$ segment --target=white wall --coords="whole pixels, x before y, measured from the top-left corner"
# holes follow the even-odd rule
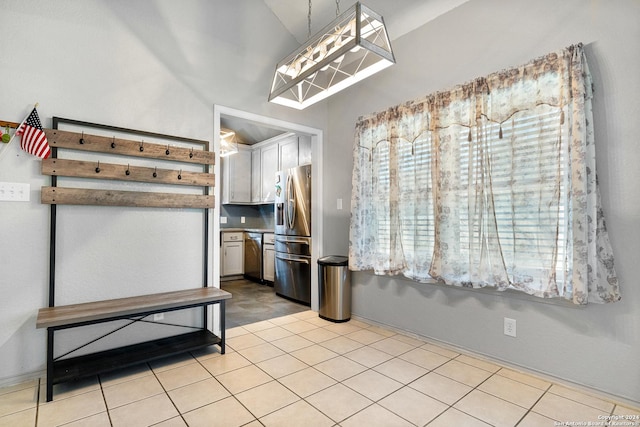
[[[570,0],[560,2],[553,0],[472,0],[395,41],[396,65],[330,99],[330,125],[325,149],[327,165],[332,165],[332,174],[325,174],[325,204],[331,208],[338,197],[346,198],[350,191],[352,144],[354,125],[358,117],[515,65],[578,42],[584,42],[596,89],[594,103],[598,171],[603,203],[614,251],[623,300],[615,304],[570,308],[504,296],[497,296],[359,273],[353,274],[353,314],[480,353],[498,359],[639,402],[640,395],[640,289],[636,284],[640,273],[640,193],[637,186],[640,181],[640,150],[637,143],[640,130],[638,94],[640,90],[638,71],[640,67],[640,3],[636,0],[621,0],[613,2]],[[346,210],[326,212],[325,248],[345,254],[348,247],[349,210],[345,202]],[[503,316],[517,319],[518,335],[515,339],[502,335]]]
[[[639,105],[632,97],[639,93],[640,4],[635,0],[608,2],[581,0],[511,0],[473,0],[393,42],[398,64],[332,98],[326,103],[299,112],[265,103],[274,63],[298,45],[262,3],[254,0],[129,1],[107,0],[1,0],[3,53],[0,57],[0,120],[21,121],[36,101],[46,128],[58,116],[213,141],[212,107],[214,103],[325,129],[324,230],[325,253],[347,254],[353,130],[357,117],[508,67],[579,41],[585,43],[597,90],[595,101],[598,173],[623,296],[621,303],[577,309],[358,274],[354,275],[354,314],[453,344],[640,402],[640,292],[634,280],[640,276],[640,233],[639,150],[636,143],[640,134]],[[0,202],[0,384],[44,369],[45,333],[35,329],[36,312],[47,303],[49,209],[39,203],[39,187],[49,182],[39,174],[39,163],[14,147],[0,160],[0,181],[31,183],[31,203]],[[113,218],[114,225],[137,242],[147,240],[146,232],[123,218]],[[105,252],[121,250],[115,242],[94,242],[101,236],[85,222],[83,239]],[[518,319],[518,339],[502,336],[502,317]],[[83,276],[90,278],[98,259],[76,267]],[[165,257],[165,249],[151,245],[151,256]],[[191,248],[200,235],[182,238],[181,243]],[[77,249],[80,237],[71,237],[66,251]],[[184,266],[186,272],[202,267],[199,259]],[[143,293],[156,289],[147,282],[134,290]],[[88,215],[104,215],[103,210],[88,208]],[[124,284],[97,283],[128,291]],[[336,198],[344,199],[344,210],[336,210]],[[168,219],[160,215],[154,222],[163,223]]]
[[[298,45],[264,3],[251,0],[191,0],[183,3],[172,0],[129,1],[117,0],[1,0],[3,53],[0,57],[0,120],[21,122],[36,101],[44,127],[51,127],[51,116],[55,116],[213,141],[213,104],[223,105],[318,128],[326,127],[326,106],[315,106],[302,113],[266,102],[275,63]],[[58,304],[200,286],[202,280],[202,213],[156,209],[65,207],[60,208]],[[40,204],[40,186],[49,184],[49,178],[40,175],[40,162],[14,145],[0,148],[7,151],[0,161],[0,181],[27,183],[31,185],[31,202],[0,202],[0,385],[38,374],[45,366],[46,332],[34,329],[37,309],[47,306],[49,243],[49,206]],[[58,342],[65,348],[80,340],[66,338],[64,332]],[[215,237],[211,226],[211,242]]]

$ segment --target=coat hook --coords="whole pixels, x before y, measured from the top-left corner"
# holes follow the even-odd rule
[[[128,163],[127,168],[127,169],[125,173],[128,177],[130,174],[130,166]]]
[[[193,158],[193,148],[192,146],[189,156],[189,158]]]
[[[84,142],[84,132],[82,132],[82,135],[79,141],[79,144],[84,144],[85,140]]]
[[[178,180],[181,180],[182,179],[181,172],[182,172],[180,169],[178,176],[177,175]]]
[[[167,148],[165,152],[167,156],[168,155],[170,154],[169,145],[167,145]]]
[[[95,172],[98,173],[100,172],[100,164],[98,160],[97,165],[96,169],[95,167]]]
[[[115,148],[116,147],[115,140],[115,135],[112,139],[111,148]]]
[[[157,176],[157,167],[154,167],[153,177],[156,178]]]
[[[143,146],[144,142],[143,140],[140,142],[139,151],[142,152],[144,151],[144,147]]]

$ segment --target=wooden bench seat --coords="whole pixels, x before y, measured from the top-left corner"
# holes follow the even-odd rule
[[[218,301],[231,298],[231,294],[218,288],[210,287],[197,288],[131,297],[60,306],[41,308],[38,313],[36,324],[36,328],[63,327],[73,327],[84,323],[91,324],[139,314],[149,314],[155,312],[163,312],[195,306],[199,306]]]
[[[52,401],[54,384],[70,381],[185,352],[216,344],[220,346],[221,353],[225,354],[225,300],[231,298],[231,293],[213,287],[198,288],[131,297],[60,306],[41,308],[37,315],[36,328],[46,328],[48,333],[47,356],[47,401]],[[123,319],[140,318],[151,314],[206,306],[213,304],[220,304],[220,338],[205,327],[196,331],[84,355],[59,359],[54,359],[54,333],[58,330]]]

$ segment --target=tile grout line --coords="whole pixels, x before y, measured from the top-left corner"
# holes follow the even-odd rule
[[[311,406],[315,409],[320,413],[325,416],[332,421],[336,423],[335,425],[339,425],[339,423],[355,415],[365,409],[377,403],[377,401],[374,401],[363,395],[357,391],[349,387],[342,382],[346,380],[339,381],[334,378],[330,376],[325,374],[317,368],[316,369],[316,365],[311,365],[292,354],[291,355],[291,351],[285,351],[284,354],[288,355],[305,364],[309,368],[304,368],[306,369],[311,368],[337,382],[336,383],[315,392],[305,397],[299,395],[293,390],[288,387],[280,381],[280,379],[272,377],[267,373],[271,378],[291,392],[295,395],[300,399],[287,405],[282,408],[273,411],[268,414],[263,415],[265,416],[292,405],[299,401],[303,401]],[[320,409],[315,406],[308,401],[307,398],[328,389],[329,388],[334,386],[340,384],[344,386],[367,399],[372,403],[352,414],[343,420],[335,421],[332,417],[325,413]],[[367,368],[363,371],[346,379],[352,378],[362,373],[373,369],[350,359],[349,359],[361,366]],[[295,351],[306,348],[310,347],[313,345],[320,345],[328,350],[333,351],[327,347],[322,346],[321,343],[317,343],[312,341],[311,345],[294,350]],[[300,336],[300,333],[309,332],[305,331],[299,333],[295,333],[285,328],[283,328],[294,334],[291,336],[297,336],[303,338],[305,338]],[[341,356],[346,357],[344,354],[337,353],[337,355],[327,360],[331,360]],[[358,348],[368,347],[368,346],[364,344]],[[339,333],[339,337],[347,337],[344,335]],[[255,332],[249,331],[247,332],[255,335]],[[317,327],[313,329],[325,328],[323,327]],[[304,321],[304,319],[297,319],[301,321]],[[268,360],[275,358],[275,357],[268,359],[265,359]],[[254,365],[256,363],[250,362]],[[257,365],[256,368],[260,369]],[[379,364],[374,366],[379,366]],[[258,421],[260,419],[256,418]]]
[[[216,380],[229,394],[230,396],[224,398],[217,401],[218,402],[227,398],[231,397],[246,410],[255,419],[245,424],[249,424],[255,421],[259,422],[263,425],[250,409],[243,404],[236,396],[237,393],[232,393],[222,382],[217,379],[215,375],[208,370],[201,362],[198,358],[194,356],[198,364],[210,374],[212,378]],[[261,371],[266,375],[272,379],[272,381],[278,381],[254,363],[252,362],[241,354],[238,354],[251,364],[244,367],[252,366],[253,366]],[[243,392],[259,387],[261,385],[257,385],[246,390],[241,391]],[[224,374],[235,371],[245,367],[234,369],[230,371],[224,372]],[[178,411],[185,422],[188,426],[188,424],[182,415],[179,410]],[[193,408],[190,412],[194,411],[200,408]],[[219,354],[221,355],[216,357],[221,357],[225,355]],[[234,352],[238,353],[238,350],[234,350]],[[253,334],[253,331],[248,333]],[[270,412],[271,413],[280,409]],[[265,416],[269,414],[265,414]]]
[[[415,366],[427,369],[421,366],[405,360],[400,358],[400,356],[414,350],[423,347],[421,346],[415,346],[411,344],[412,348],[405,351],[396,355],[391,354],[384,351],[350,338],[347,335],[341,334],[339,336],[350,339],[362,345],[360,347],[349,352],[343,354],[337,353],[337,355],[327,360],[333,359],[342,356],[367,369],[343,380],[339,381],[329,376],[329,377],[336,381],[334,385],[327,387],[312,394],[310,396],[312,396],[338,384],[340,384],[352,391],[360,395],[371,402],[371,403],[358,411],[350,415],[343,420],[337,421],[338,424],[343,421],[354,416],[359,413],[372,406],[376,404],[408,422],[412,423],[401,415],[379,404],[380,401],[395,393],[402,388],[409,387],[409,384],[419,379],[443,365],[457,358],[460,354],[450,358],[446,361],[432,369],[427,371],[426,373],[415,379],[408,384],[404,384],[400,382],[401,386],[400,388],[389,393],[383,396],[376,400],[373,400],[343,383],[347,380],[368,371],[372,371],[383,376],[392,380],[397,381],[383,373],[376,371],[374,368],[382,365],[383,364],[396,359],[402,360]],[[391,356],[391,358],[370,367],[362,364],[352,359],[351,359],[344,355],[352,352],[366,347],[381,352],[387,355]],[[306,400],[309,396],[304,397],[298,396],[308,404],[330,419],[333,420],[328,414],[326,414]],[[324,373],[315,367],[317,365],[309,365],[304,361],[298,358],[290,352],[284,353],[287,354],[308,365],[308,366],[325,375]],[[446,410],[441,413],[437,415],[434,419],[438,417],[447,410],[453,406],[449,405],[445,402],[442,402],[430,396],[425,395],[448,406]],[[290,389],[276,379],[276,381],[292,392],[297,395],[294,391]],[[480,369],[472,365],[467,364],[459,360],[460,363]],[[383,339],[393,338],[393,336],[398,335],[397,333],[393,335]],[[322,346],[331,351],[333,351],[330,348]],[[421,392],[410,387],[411,389],[421,393]],[[313,343],[317,345],[321,345],[321,343]],[[253,332],[249,331],[250,334],[256,334]],[[296,333],[295,335],[300,336],[300,333]],[[422,349],[425,351],[429,351],[430,350]],[[359,328],[363,330],[367,328]],[[359,331],[355,331],[351,333],[358,332]],[[324,328],[323,326],[318,328]],[[302,348],[311,347],[309,346],[305,347]],[[447,355],[442,357],[448,357]],[[472,389],[469,393],[474,390]]]
[[[334,427],[339,426],[341,422],[351,418],[371,407],[377,405],[405,420],[410,421],[402,415],[381,405],[380,402],[398,391],[408,387],[413,390],[439,402],[443,403],[447,407],[427,423],[430,424],[442,416],[445,412],[449,411],[453,408],[468,416],[472,417],[486,423],[487,421],[482,420],[473,415],[454,407],[457,404],[471,393],[477,390],[488,395],[507,403],[526,409],[524,413],[514,425],[515,426],[522,424],[529,414],[534,413],[546,417],[553,418],[532,410],[543,398],[548,397],[557,396],[572,402],[580,404],[593,409],[602,410],[596,406],[596,401],[585,403],[575,399],[582,395],[589,396],[604,402],[611,406],[609,413],[614,414],[618,406],[623,407],[616,402],[599,398],[563,385],[552,381],[546,381],[548,385],[544,389],[530,384],[524,381],[525,377],[514,379],[504,374],[511,368],[493,363],[487,362],[498,368],[495,372],[468,362],[472,361],[476,359],[482,362],[483,360],[471,354],[467,354],[459,353],[452,357],[441,354],[428,348],[423,347],[428,344],[437,345],[428,341],[418,340],[421,344],[411,343],[407,343],[410,347],[409,349],[402,351],[398,354],[390,354],[371,345],[377,342],[366,344],[347,336],[368,328],[357,324],[357,330],[349,332],[338,332],[333,330],[325,329],[338,335],[336,338],[346,338],[359,344],[361,346],[345,353],[336,352],[322,344],[332,339],[317,342],[309,339],[310,345],[290,351],[283,351],[282,355],[286,355],[304,364],[306,369],[310,367],[316,371],[332,379],[335,383],[314,392],[306,397],[302,397],[281,382],[280,379],[274,377],[258,366],[259,363],[273,359],[280,356],[273,356],[256,363],[246,358],[238,351],[230,347],[228,347],[249,363],[247,366],[251,366],[263,372],[270,380],[275,382],[291,392],[291,393],[299,399],[280,408],[272,410],[266,414],[262,415],[261,418],[269,415],[299,402],[305,402],[334,423]],[[404,362],[423,369],[426,371],[417,377],[406,383],[398,381],[401,387],[374,400],[345,384],[350,379],[367,372],[375,373],[392,380],[397,381],[391,376],[375,369],[385,364],[396,360]],[[344,419],[336,422],[324,412],[310,403],[307,399],[330,388],[339,384],[347,388],[371,402],[364,407],[355,412]],[[451,404],[441,401],[412,387],[411,384],[432,373],[444,377],[451,381],[470,387],[471,389]],[[487,391],[481,390],[482,385],[494,378],[500,377],[515,383],[533,388],[543,392],[529,407],[525,407],[493,394]],[[435,371],[453,360],[471,368],[486,372],[489,376],[475,386],[471,386]],[[364,368],[364,371],[349,376],[340,380],[324,373],[318,366],[322,363],[336,359],[339,357],[344,357],[355,364]],[[441,363],[430,369],[408,360],[402,359],[401,356],[418,349],[421,349],[428,352],[440,355],[448,360]],[[312,365],[291,353],[316,345],[335,353],[335,355]],[[360,349],[374,350],[385,354],[390,358],[370,366],[364,365],[356,360],[350,358],[345,355],[356,351]],[[203,362],[191,352],[189,352],[190,356],[209,374],[210,378],[214,378],[231,397],[254,418],[248,423],[250,424],[256,421],[261,425],[265,424],[251,412],[248,407],[242,404],[235,395],[242,392],[234,394],[223,384],[217,378],[214,374],[204,367]],[[314,329],[298,332],[293,332],[285,328],[289,332],[294,336],[299,338],[306,339],[301,334],[314,330],[324,329],[332,325],[321,326],[307,321],[311,318],[306,315],[302,318],[295,317],[297,313],[289,315],[299,321],[308,323],[314,326]],[[41,415],[39,411],[42,397],[41,384],[42,379],[38,377],[36,396],[36,406],[35,421],[37,426],[38,420]],[[175,402],[171,398],[166,388],[159,379],[155,370],[147,365],[156,379],[160,384],[164,394],[169,398],[182,420],[186,423],[184,416],[178,409]],[[100,376],[97,376],[101,392],[106,408],[109,423],[113,426],[110,410],[107,405],[105,391],[105,387]],[[555,386],[577,392],[578,396],[570,394],[568,397],[551,390]],[[264,330],[283,326],[274,323],[272,327],[253,331],[243,328],[247,333],[259,338],[261,338],[256,334]],[[391,339],[400,334],[396,332],[394,335],[386,336],[380,340]],[[468,356],[470,360],[460,360],[461,356]],[[248,391],[264,384],[261,384],[242,391]],[[539,377],[525,373],[525,375],[535,378]],[[232,372],[241,368],[237,368],[224,373]],[[272,340],[263,340],[269,344]],[[285,376],[294,374],[295,372],[285,375]],[[212,356],[215,357],[220,357],[224,355]],[[251,346],[246,348],[248,349],[256,346]],[[190,412],[199,408],[193,408]],[[506,369],[502,374],[499,372]],[[205,380],[195,381],[196,383]]]
[[[553,385],[552,383],[551,383],[535,402],[532,404],[530,408],[528,408],[526,412],[521,418],[514,426],[518,426],[527,416],[528,415],[533,412],[533,413],[552,419],[549,416],[540,414],[534,411],[533,410],[533,409],[547,393]],[[558,420],[553,420],[556,421]]]
[[[100,375],[97,375],[98,383],[100,387],[100,391],[105,405],[105,408],[109,422],[110,426],[113,427],[113,422],[111,418],[111,415],[104,391],[104,386],[103,388],[102,380]]]
[[[333,425],[338,425],[344,420],[336,421],[330,416],[315,406],[307,400],[308,397],[313,396],[325,390],[338,384],[340,384],[359,394],[368,400],[372,402],[370,405],[368,405],[355,413],[350,415],[349,417],[345,418],[345,420],[349,418],[363,410],[371,406],[377,402],[373,401],[360,393],[341,383],[343,381],[339,381],[334,378],[330,376],[325,374],[313,365],[310,365],[306,362],[298,358],[289,351],[285,351],[285,354],[290,356],[303,363],[309,367],[304,369],[312,368],[323,375],[325,375],[330,378],[334,381],[336,381],[336,383],[317,391],[305,397],[301,396],[281,382],[279,379],[275,378],[273,379],[277,382],[298,397],[301,399],[297,401],[285,406],[286,407],[290,406],[294,404],[299,401],[303,401],[315,409],[330,420],[336,424]],[[337,353],[338,354],[334,357],[326,360],[330,360],[345,355]],[[321,345],[318,343],[313,342],[310,346],[304,347],[303,348],[309,347],[313,345]],[[371,369],[354,361],[356,363],[367,368],[364,372]],[[300,336],[300,333],[293,333],[294,335],[303,338],[305,338]],[[323,347],[331,351],[334,351],[324,346]],[[314,329],[325,328],[323,327],[318,327]],[[344,335],[340,334],[339,337],[344,337]],[[359,373],[349,378],[355,377]],[[299,349],[293,350],[294,351],[301,350]],[[273,413],[278,410],[270,412]],[[304,331],[303,333],[309,331]],[[267,414],[263,416],[270,415]],[[249,332],[252,333],[254,332]],[[301,371],[296,371],[299,372]]]
[[[479,389],[480,386],[496,375],[508,379],[510,379],[499,374],[499,373],[502,368],[498,365],[501,368],[488,377],[453,404],[452,407],[461,400],[472,392],[476,390],[494,397],[510,404],[511,404],[527,410],[524,414],[514,425],[514,427],[520,424],[529,413],[533,412],[544,417],[549,418],[548,416],[532,411],[533,407],[546,395],[554,384],[550,382],[548,386],[543,390],[525,383],[511,379],[511,380],[521,384],[529,386],[544,391],[529,408],[524,407],[513,402],[507,400],[488,392]],[[459,409],[455,408],[468,415],[478,419],[478,418]],[[483,420],[479,419],[483,422],[488,423],[488,421]],[[459,360],[460,363],[466,363]],[[466,365],[476,367],[468,364]],[[482,369],[477,367],[475,368]]]
[[[448,408],[427,424],[427,425],[433,422],[445,412],[449,411],[450,409],[454,409],[468,416],[478,420],[484,423],[489,425],[488,422],[479,418],[453,406],[462,400],[474,391],[482,384],[495,375],[495,372],[480,383],[474,387],[456,380],[456,379],[451,378],[434,371],[449,362],[456,359],[461,355],[459,354],[452,358],[448,361],[443,363],[436,368],[429,372],[434,372],[433,373],[471,388],[471,389],[454,402],[450,404],[441,401],[435,397],[429,396],[434,399],[447,405],[448,405]],[[472,366],[465,363],[465,365],[474,367]],[[463,363],[465,362],[457,361],[459,363]],[[474,368],[481,369],[476,367]]]
[[[571,401],[588,407],[593,409],[602,411],[602,409],[591,405],[560,394],[555,393],[550,390],[554,385],[582,394],[586,396],[594,398],[613,405],[612,411],[618,405],[616,402],[588,394],[583,392],[578,389],[573,389],[570,387],[565,386],[561,384],[551,382],[551,386],[549,388],[545,393],[546,394],[547,392],[555,396],[563,398]]]
[[[397,355],[390,354],[364,343],[354,340],[363,346],[343,354],[338,354],[337,356],[327,360],[335,359],[340,356],[345,357],[355,363],[367,369],[342,380],[333,385],[334,386],[339,384],[358,394],[371,402],[372,403],[350,415],[345,419],[335,422],[339,424],[339,423],[353,417],[359,413],[376,404],[392,413],[411,424],[411,422],[403,416],[379,404],[380,401],[395,393],[403,388],[408,387],[410,383],[404,384],[398,381],[401,385],[401,387],[383,396],[376,400],[374,400],[366,396],[345,384],[343,382],[369,371],[372,371],[385,377],[395,381],[396,380],[382,373],[375,370],[374,368],[395,359],[399,359],[399,356],[414,350],[420,347],[415,347]],[[376,350],[391,356],[391,358],[370,367],[362,364],[344,355],[366,347],[375,350]],[[326,414],[306,400],[306,398],[303,398],[306,402],[317,410],[318,410],[330,419],[333,420],[328,414]],[[330,387],[328,387],[312,394],[312,396],[325,390]],[[352,338],[348,338],[348,335],[340,335],[340,337],[344,337],[353,340]],[[322,373],[319,369],[315,368],[315,365],[311,365],[311,367]],[[427,375],[431,370],[419,377]],[[384,339],[391,338],[392,337],[387,337]],[[363,330],[367,328],[360,328]],[[421,366],[413,364],[415,366]],[[412,362],[406,361],[408,363]],[[417,377],[414,381],[418,379]],[[329,376],[330,378],[335,379]],[[330,349],[323,346],[325,348]]]
[[[167,398],[169,399],[178,414],[185,424],[188,425],[181,412],[174,401],[169,394],[164,385],[158,377],[156,373],[151,364],[147,362],[146,364],[151,371],[154,377],[158,382]],[[158,424],[166,421],[176,417],[173,417],[166,420],[159,421],[153,425]],[[187,352],[198,362],[199,362],[197,358],[190,352]]]
[[[35,426],[33,427],[38,427],[38,419],[40,406],[41,388],[41,378],[38,378],[37,384],[36,397],[36,407]]]

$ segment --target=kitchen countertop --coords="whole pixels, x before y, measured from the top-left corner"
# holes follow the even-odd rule
[[[223,232],[248,232],[267,233],[275,233],[275,230],[273,229],[247,228],[221,228],[220,231]]]

